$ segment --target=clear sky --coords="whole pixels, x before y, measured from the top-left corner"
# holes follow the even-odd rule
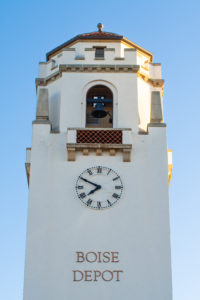
[[[1,111],[0,126],[1,130],[0,165],[0,239],[0,300],[22,300],[25,252],[25,242],[27,214],[28,190],[25,171],[25,147],[31,147],[32,121],[35,117],[36,103],[35,79],[38,71],[38,61],[45,61],[45,53],[71,38],[80,33],[95,31],[97,22],[103,22],[104,30],[121,34],[154,54],[154,62],[162,62],[162,75],[165,80],[164,101],[164,113],[168,136],[168,146],[173,149],[173,158],[174,166],[170,190],[171,231],[173,288],[174,300],[200,300],[200,174],[200,139],[199,128],[200,94],[199,72],[200,68],[200,2],[195,0],[169,1],[102,0],[98,1],[36,0],[23,1],[1,0],[0,7],[0,58]]]

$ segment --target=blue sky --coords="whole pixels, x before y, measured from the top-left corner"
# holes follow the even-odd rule
[[[105,31],[121,34],[150,51],[154,53],[154,62],[162,62],[162,75],[165,80],[164,101],[164,114],[168,132],[168,146],[173,149],[174,166],[170,190],[171,232],[172,254],[173,288],[174,300],[199,300],[200,294],[200,217],[200,186],[199,181],[200,159],[199,122],[200,100],[199,89],[200,41],[199,37],[200,19],[200,1],[170,1],[140,1],[130,0],[73,1],[49,0],[19,1],[1,0],[0,11],[1,66],[0,70],[1,96],[1,112],[0,125],[1,131],[0,164],[1,171],[0,208],[0,235],[1,239],[0,256],[0,300],[22,300],[24,267],[28,193],[24,163],[25,159],[25,148],[31,145],[32,121],[35,117],[36,103],[35,80],[38,70],[38,61],[45,61],[45,53],[76,35],[80,33],[95,31],[97,22],[103,22]]]

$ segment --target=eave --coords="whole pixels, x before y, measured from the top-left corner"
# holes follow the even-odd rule
[[[83,37],[82,37],[78,35],[77,36],[64,43],[50,51],[46,54],[46,60],[48,61],[51,57],[56,55],[61,52],[63,48],[68,48],[74,45],[79,42],[97,42],[101,43],[114,42],[119,42],[119,41],[124,44],[131,48],[135,48],[136,49],[140,52],[144,54],[149,57],[150,62],[154,61],[153,60],[153,54],[147,50],[136,44],[126,38],[122,36],[114,36],[116,37],[105,36],[102,38],[96,37],[96,36],[93,38],[85,36]]]

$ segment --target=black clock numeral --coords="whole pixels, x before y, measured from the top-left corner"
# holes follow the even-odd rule
[[[90,199],[88,199],[86,203],[88,207],[89,206],[92,204],[92,200]]]
[[[86,197],[86,194],[85,193],[81,193],[80,195],[79,193],[79,197],[82,199]]]
[[[93,174],[91,170],[92,169],[88,169],[87,171],[89,175],[92,175]]]
[[[109,172],[108,170],[107,174],[108,176],[111,171],[111,169],[109,169]]]
[[[101,206],[101,202],[98,201],[97,204],[97,206],[100,210]]]
[[[113,178],[113,182],[114,181],[120,178],[118,175],[117,177]]]
[[[85,187],[83,186],[77,186],[77,189],[83,189]]]
[[[122,189],[122,186],[115,186],[115,189]]]
[[[114,198],[117,199],[121,198],[119,197],[121,196],[115,193],[111,196]]]
[[[111,206],[112,206],[112,204],[108,199],[107,201],[108,205]]]
[[[97,167],[97,173],[100,174],[102,173],[102,167],[98,166],[100,167]]]

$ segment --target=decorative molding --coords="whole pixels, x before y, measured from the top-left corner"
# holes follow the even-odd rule
[[[140,128],[138,132],[138,135],[149,135],[149,132],[144,130]]]
[[[155,66],[161,66],[161,63],[155,63],[149,62],[150,65]]]
[[[139,70],[140,66],[138,65],[123,65],[111,64],[113,65],[107,64],[101,64],[103,65],[95,64],[60,64],[58,70],[52,74],[44,78],[36,78],[36,87],[41,86],[45,86],[61,77],[63,72],[115,72],[122,72],[137,73]]]
[[[61,132],[59,130],[51,129],[51,132],[49,133],[54,134],[59,134]]]
[[[51,67],[51,71],[59,67],[57,66],[59,65],[54,65],[56,66]]]
[[[110,152],[110,156],[115,156],[116,151],[114,150],[116,149],[110,149],[109,154]]]
[[[36,78],[35,83],[36,81],[36,87],[41,86],[45,86],[61,77],[63,72],[109,72],[111,73],[122,72],[137,73],[137,76],[154,87],[160,87],[164,90],[164,80],[162,79],[153,79],[146,75],[141,72],[140,71],[140,66],[138,65],[127,65],[111,64],[113,65],[107,64],[98,65],[96,64],[60,64],[58,70],[52,74],[44,78]],[[114,59],[119,60],[119,57]],[[120,58],[120,60],[124,60],[122,59]]]
[[[67,151],[67,160],[70,161],[75,161],[76,159],[76,152],[79,151],[83,153],[83,155],[88,155],[90,151],[95,151],[97,156],[101,156],[105,151],[108,151],[110,156],[115,156],[116,152],[121,152],[123,157],[123,162],[130,162],[131,160],[131,155],[132,145],[130,144],[103,144],[95,143],[97,144],[91,143],[74,143],[76,144],[71,143],[67,143],[66,145]]]
[[[147,126],[149,127],[147,128],[152,127],[167,127],[166,123],[149,123]]]
[[[164,89],[164,80],[162,79],[153,79],[146,75],[140,72],[139,73],[138,71],[137,76],[142,79],[146,82],[150,84],[154,87],[162,87],[160,88]]]
[[[68,161],[75,161],[76,159],[76,151],[75,147],[69,147],[67,148],[68,152],[67,150],[68,154]]]
[[[58,71],[55,72],[49,76],[48,76],[44,78],[36,78],[35,83],[36,81],[36,89],[39,86],[46,86],[47,84],[56,80],[62,76],[62,71],[61,73],[59,69]]]
[[[61,50],[66,51],[76,51],[76,49],[74,48],[64,48]]]
[[[32,121],[32,124],[38,124],[51,125],[51,121],[47,120],[35,119],[37,120]]]
[[[96,150],[96,154],[97,156],[101,156],[102,154],[102,149],[101,148],[97,148]]]
[[[96,130],[94,129],[101,130],[107,130],[105,131],[109,130],[111,131],[116,130],[116,131],[120,130],[124,131],[122,130],[131,131],[133,130],[130,128],[123,128],[119,127],[121,128],[86,128],[86,130]],[[83,127],[72,127],[68,128],[69,131],[74,130],[83,130]]]
[[[85,57],[83,56],[77,56],[76,55],[75,60],[85,60]]]
[[[135,48],[125,48],[124,51],[128,51],[129,53],[129,51],[134,52],[138,50]]]
[[[128,149],[124,148],[123,151],[123,162],[130,162],[131,160],[131,153],[130,149]]]
[[[89,152],[89,150],[87,149],[83,149],[83,155],[88,156]]]
[[[95,51],[95,48],[86,48],[83,50],[88,51]]]
[[[106,48],[103,50],[107,52],[108,51],[115,51],[115,48]]]

